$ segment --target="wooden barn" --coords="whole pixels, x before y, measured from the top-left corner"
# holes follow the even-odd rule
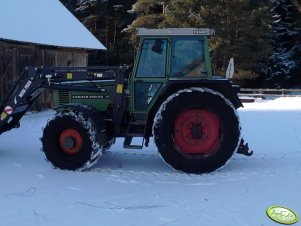
[[[47,0],[43,1],[33,0],[22,1],[16,0],[5,0],[2,4],[0,10],[0,100],[3,98],[12,85],[17,79],[25,66],[88,66],[88,54],[92,51],[106,49],[58,0]],[[49,93],[43,95],[39,100],[36,107],[39,109],[51,106],[51,97]],[[47,12],[42,15],[34,13],[36,12]]]

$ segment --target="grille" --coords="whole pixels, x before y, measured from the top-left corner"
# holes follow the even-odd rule
[[[70,103],[70,92],[65,90],[59,90],[58,93],[58,104],[61,105],[67,104]]]

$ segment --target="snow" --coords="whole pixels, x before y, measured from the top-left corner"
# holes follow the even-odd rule
[[[24,1],[16,0],[0,0],[0,39],[5,39],[24,42],[55,46],[76,48],[95,49],[106,49],[73,15],[57,0],[28,0]]]
[[[240,109],[242,111],[249,111],[253,110],[260,111],[301,111],[301,98],[299,97],[279,97],[281,98],[271,99],[262,99],[258,98],[254,103],[244,103],[244,108]]]
[[[54,111],[27,114],[21,121],[21,127],[0,135],[0,225],[16,226],[21,225],[43,226],[62,225],[66,226],[87,225],[91,226],[96,225],[196,225],[220,226],[231,225],[248,226],[261,225],[278,225],[266,216],[266,209],[273,205],[287,206],[301,215],[301,97],[290,97],[271,100],[260,100],[253,103],[248,103],[239,112],[244,138],[255,152],[252,157],[237,155],[223,168],[212,173],[201,175],[190,175],[173,170],[161,160],[152,142],[149,147],[142,150],[128,150],[122,148],[122,140],[118,139],[109,152],[103,154],[96,165],[89,170],[82,172],[65,171],[53,168],[40,150],[41,144],[39,138],[48,119],[54,116]]]

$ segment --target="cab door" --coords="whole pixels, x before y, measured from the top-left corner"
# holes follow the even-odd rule
[[[168,57],[169,47],[168,42],[169,44],[168,38],[161,37],[159,38],[144,38],[141,40],[138,59],[135,66],[135,70],[133,82],[133,107],[134,112],[148,112],[151,108],[155,101],[160,90],[166,82],[167,75],[169,74],[169,61]]]

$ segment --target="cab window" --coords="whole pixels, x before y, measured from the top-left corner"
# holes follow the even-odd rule
[[[203,38],[199,37],[177,37],[173,39],[172,57],[171,72],[171,77],[190,76],[201,76],[206,74],[205,64],[204,49],[204,43]]]
[[[139,60],[136,77],[165,77],[166,71],[166,64],[167,44],[167,40],[165,39],[144,39],[142,44],[142,48]]]

